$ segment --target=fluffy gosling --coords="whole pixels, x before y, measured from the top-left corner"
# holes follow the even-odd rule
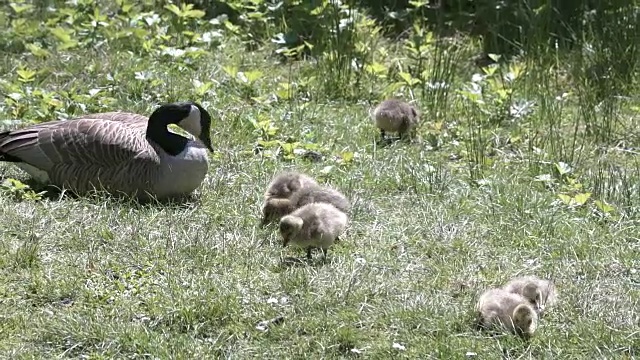
[[[265,201],[263,205],[263,217],[261,225],[263,226],[271,222],[280,220],[284,216],[305,205],[313,203],[327,203],[332,205],[344,213],[348,213],[351,208],[351,203],[342,193],[334,189],[317,185],[319,186],[307,186],[295,192],[288,198],[271,198]]]
[[[346,214],[339,210],[333,205],[325,203],[311,203],[304,206],[281,218],[279,226],[280,233],[283,239],[283,248],[289,244],[307,250],[306,259],[312,259],[311,252],[313,248],[321,248],[325,260],[326,258],[328,249],[339,237],[346,228],[348,218]]]
[[[293,171],[287,171],[279,174],[273,178],[264,194],[264,201],[262,207],[262,212],[263,216],[260,225],[262,227],[269,223],[279,220],[285,215],[296,209],[290,200],[291,196],[302,189],[309,187],[315,188],[320,186],[315,180],[307,175]]]
[[[557,297],[554,283],[551,281],[539,278],[535,276],[526,276],[514,279],[506,284],[503,288],[506,291],[518,294],[529,300],[538,314],[539,315],[543,314],[547,308],[553,305],[556,301]]]
[[[305,174],[294,171],[284,171],[275,176],[270,183],[267,188],[264,195],[264,199],[273,198],[288,198],[295,192],[307,186],[319,186],[319,184],[312,178]]]
[[[504,326],[509,332],[514,333],[524,338],[528,338],[532,336],[537,328],[538,318],[537,314],[527,299],[520,295],[514,293],[508,292],[503,289],[491,289],[484,292],[480,297],[476,306],[480,319],[480,325],[486,328],[498,326]]]
[[[385,139],[386,132],[397,132],[402,139],[407,134],[411,134],[412,137],[415,133],[415,129],[419,121],[419,113],[415,107],[408,103],[397,99],[386,99],[374,109],[373,115],[376,127],[380,128],[381,140],[384,141]]]
[[[304,188],[292,195],[291,201],[295,209],[311,203],[327,203],[332,205],[344,213],[349,213],[351,208],[351,204],[344,194],[335,189],[323,186],[313,187],[309,186]]]

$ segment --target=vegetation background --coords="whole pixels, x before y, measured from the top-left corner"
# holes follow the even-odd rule
[[[10,0],[0,3],[0,128],[6,129],[93,112],[123,110],[149,114],[160,101],[196,100],[214,115],[214,145],[210,173],[192,203],[184,205],[144,205],[101,198],[52,198],[29,182],[27,175],[9,164],[0,167],[0,357],[5,358],[428,358],[502,358],[631,359],[640,355],[640,242],[639,85],[640,3],[636,0],[584,1],[464,1],[248,0],[179,2],[143,0]],[[292,249],[282,249],[275,228],[257,230],[261,195],[273,174],[285,168],[297,169],[345,192],[354,204],[348,231],[325,265],[284,267],[281,256],[304,255]],[[524,273],[554,279],[560,292],[559,304],[547,314],[530,343],[509,335],[493,336],[473,330],[473,306],[479,293]],[[390,95],[414,101],[423,113],[419,141],[377,147],[378,133],[370,119],[371,108]]]

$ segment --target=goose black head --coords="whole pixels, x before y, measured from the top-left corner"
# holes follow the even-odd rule
[[[175,124],[201,140],[209,151],[213,151],[210,135],[211,127],[211,115],[200,104],[193,102],[177,102],[164,104],[157,108],[150,116],[149,121],[151,123],[159,122],[165,125]]]

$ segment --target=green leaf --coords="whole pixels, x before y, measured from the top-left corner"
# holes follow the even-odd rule
[[[607,214],[612,212],[615,211],[615,208],[611,205],[607,203],[604,201],[599,200],[595,200],[594,202],[596,207],[602,212]]]
[[[382,74],[387,72],[387,68],[385,65],[375,62],[374,63],[365,65],[364,69],[369,73],[379,75],[377,74]]]
[[[34,80],[36,73],[37,72],[32,70],[26,69],[18,69],[17,72],[19,79],[19,81],[24,82],[30,82]]]
[[[420,82],[420,80],[418,79],[413,78],[409,73],[404,72],[400,72],[399,75],[404,82],[410,86],[412,86]]]
[[[256,79],[257,80],[263,76],[263,72],[258,70],[252,70],[254,71],[245,72],[244,74],[246,78],[249,83],[253,83]]]
[[[10,3],[9,6],[13,9],[16,14],[22,14],[20,13],[31,11],[34,7],[33,5],[29,4],[22,4]]]
[[[46,50],[41,48],[39,45],[35,44],[27,44],[26,47],[34,56],[44,58],[48,57],[51,54]]]
[[[238,67],[234,66],[223,66],[222,68],[225,73],[231,77],[235,78],[237,76],[238,72]]]
[[[189,10],[183,13],[183,17],[191,18],[195,18],[197,19],[201,18],[205,16],[205,12],[201,10]]]
[[[564,203],[568,205],[571,203],[572,197],[566,194],[558,194],[558,198]]]
[[[292,88],[290,84],[291,83],[279,83],[278,86],[278,90],[276,91],[276,95],[280,98],[285,100],[290,99],[293,92]]]
[[[341,154],[341,156],[342,160],[346,163],[350,163],[354,158],[354,153],[352,152],[345,152]]]
[[[501,55],[491,53],[487,55],[489,58],[496,62],[500,61]]]
[[[57,27],[50,29],[50,32],[56,37],[58,41],[65,43],[71,42],[72,40],[71,35],[71,31],[65,29],[61,27]]]
[[[579,205],[583,205],[587,202],[591,195],[591,193],[579,193],[581,194],[576,194],[573,198],[574,201]]]
[[[563,162],[559,162],[555,164],[556,168],[561,176],[569,173],[572,171],[571,167],[567,164]]]
[[[58,45],[58,50],[64,50],[76,47],[79,43],[71,37],[72,34],[72,30],[67,30],[61,27],[57,27],[49,30],[62,44]]]
[[[174,4],[168,4],[163,7],[168,10],[177,16],[180,17],[182,16],[182,12],[179,7]]]

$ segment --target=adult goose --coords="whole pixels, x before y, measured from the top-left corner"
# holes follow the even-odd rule
[[[52,184],[78,194],[85,193],[94,189],[105,190],[115,195],[127,195],[143,200],[152,198],[161,199],[187,195],[200,186],[208,170],[208,150],[213,151],[210,138],[211,120],[210,114],[196,102],[177,102],[160,105],[148,118],[142,115],[124,112],[90,114],[71,120],[61,120],[39,124],[16,130],[0,132],[0,161],[14,163],[40,182]],[[192,140],[168,130],[168,124],[175,124],[198,138]]]

